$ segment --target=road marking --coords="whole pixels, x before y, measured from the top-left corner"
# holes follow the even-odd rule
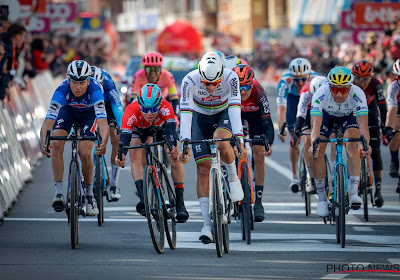
[[[393,264],[400,264],[400,259],[388,259],[389,262]]]
[[[356,231],[363,232],[370,232],[374,231],[371,227],[367,226],[365,227],[359,226],[355,226],[352,228]]]
[[[350,275],[348,274],[329,274],[325,276],[320,279],[342,279]]]
[[[270,158],[265,158],[265,164],[269,167],[273,169],[281,174],[290,180],[292,180],[293,175],[291,170],[287,168],[275,161]]]

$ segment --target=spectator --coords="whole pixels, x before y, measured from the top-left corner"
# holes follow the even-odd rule
[[[36,71],[39,72],[43,71],[48,69],[50,64],[54,59],[55,57],[55,53],[45,54],[45,50],[47,49],[49,44],[47,40],[44,40],[40,38],[37,38],[32,41],[31,45],[32,53],[33,66]]]

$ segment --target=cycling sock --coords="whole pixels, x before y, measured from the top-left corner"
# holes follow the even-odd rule
[[[256,193],[256,197],[255,204],[260,204],[261,206],[262,202],[263,188],[263,186],[257,186],[256,184],[255,189]]]
[[[298,176],[295,172],[295,174],[293,174],[293,180],[298,180]]]
[[[211,215],[210,217],[209,208],[209,198],[207,197],[202,197],[198,199],[200,204],[201,212],[203,218],[204,224],[204,226],[212,226]]]
[[[234,182],[239,181],[239,179],[236,172],[236,165],[234,160],[231,164],[224,163],[225,168],[227,169],[228,175],[228,181],[230,182]]]
[[[350,188],[350,195],[358,195],[359,176],[349,176]]]
[[[315,179],[316,189],[317,187],[317,192],[319,200],[320,201],[326,201],[327,199],[325,189],[325,180],[324,178],[322,179]]]
[[[398,150],[394,151],[390,150],[391,157],[391,161],[394,162],[399,162],[398,154]]]
[[[120,171],[120,167],[116,165],[112,164],[112,174],[111,179],[110,186],[116,186],[117,183],[119,179]]]
[[[86,192],[86,197],[90,196],[94,196],[93,189],[93,184],[85,184]]]
[[[135,183],[137,191],[138,197],[139,195],[140,200],[143,200],[143,179],[139,179],[141,180],[136,180]]]
[[[62,187],[62,181],[55,181],[54,187],[55,185],[55,190],[56,194],[63,194]]]
[[[379,190],[380,192],[381,188],[382,178],[380,177],[375,177],[375,184],[376,190]]]
[[[184,184],[182,183],[174,183],[175,189],[176,198],[177,202],[177,207],[178,205],[179,204],[184,205]]]
[[[308,177],[313,178],[314,178],[313,170],[312,166],[307,166],[306,168]]]

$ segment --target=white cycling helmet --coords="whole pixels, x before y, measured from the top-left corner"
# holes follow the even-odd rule
[[[313,95],[322,84],[327,81],[327,78],[324,76],[318,76],[314,78],[313,78],[310,84],[309,92]]]
[[[239,64],[241,64],[240,61],[240,60],[237,56],[231,55],[227,56],[226,56],[223,62],[224,66],[224,68],[227,68],[231,70]]]
[[[393,65],[393,73],[399,76],[400,76],[400,59],[397,59]]]
[[[71,80],[79,82],[87,80],[91,75],[91,68],[89,64],[86,61],[82,60],[75,60],[70,63],[67,68],[67,75]]]
[[[103,83],[104,78],[103,73],[101,69],[95,66],[91,66],[91,77],[92,77],[98,81],[99,83]]]
[[[305,58],[303,58],[299,57],[294,59],[290,62],[289,69],[291,76],[296,77],[303,77],[308,76],[311,72],[311,65],[309,61]]]
[[[199,67],[198,67],[200,75],[202,79],[203,80],[207,82],[213,82],[218,80],[222,78],[224,66],[221,58],[220,55],[215,52],[211,51],[213,52],[208,52],[204,55],[199,63]]]

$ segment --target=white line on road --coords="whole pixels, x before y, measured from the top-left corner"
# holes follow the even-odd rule
[[[348,276],[350,274],[329,274],[325,276],[320,279],[342,279]]]
[[[400,264],[400,259],[388,259],[389,262],[393,264]]]
[[[363,232],[370,232],[374,231],[371,227],[367,226],[363,227],[364,226],[355,226],[352,228],[356,231]]]

